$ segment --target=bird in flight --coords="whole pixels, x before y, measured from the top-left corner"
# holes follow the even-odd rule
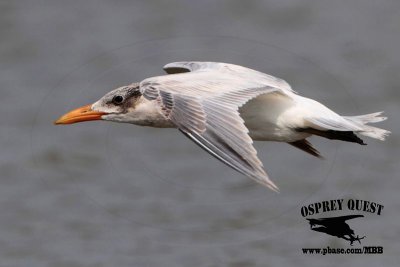
[[[106,94],[96,102],[71,111],[58,119],[54,124],[68,124],[85,121],[98,120],[114,121],[161,128],[177,128],[186,136],[209,153],[230,167],[277,192],[278,188],[268,177],[253,145],[253,140],[285,142],[321,159],[320,153],[305,139],[312,135],[366,145],[356,134],[384,140],[389,131],[368,125],[385,120],[381,112],[357,116],[342,116],[316,101],[299,95],[283,80],[261,72],[234,64],[211,62],[174,62],[163,66],[168,75],[148,78],[140,82],[117,88]]]

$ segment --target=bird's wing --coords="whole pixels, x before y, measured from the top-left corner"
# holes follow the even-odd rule
[[[252,69],[237,65],[227,63],[213,62],[175,62],[167,64],[162,68],[169,74],[175,74],[191,72],[201,72],[228,73],[235,76],[240,79],[257,81],[258,83],[262,83],[263,85],[278,88],[284,93],[295,93],[289,84],[285,81],[281,79]]]
[[[201,70],[210,69],[219,69],[220,64],[224,64],[223,63],[211,62],[173,62],[165,65],[163,68],[168,74],[172,74],[190,72]]]
[[[140,89],[145,99],[156,101],[165,117],[170,120],[189,138],[216,158],[237,171],[265,185],[273,190],[278,191],[277,187],[267,176],[252,144],[252,140],[249,136],[243,120],[240,116],[238,109],[248,101],[262,94],[279,91],[278,87],[262,86],[255,87],[253,82],[239,79],[235,76],[210,72],[189,73],[163,76],[147,79],[140,83]]]

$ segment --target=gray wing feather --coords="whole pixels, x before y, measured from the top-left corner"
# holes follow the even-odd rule
[[[181,74],[189,72],[211,72],[215,73],[217,72],[220,74],[227,73],[233,76],[233,80],[252,81],[257,81],[260,85],[269,86],[275,87],[280,89],[283,93],[290,94],[295,92],[287,82],[281,79],[274,76],[257,71],[252,69],[237,65],[233,64],[217,62],[175,62],[167,64],[162,68],[169,74]]]
[[[165,117],[172,121],[179,128],[188,131],[196,131],[200,133],[205,130],[205,118],[206,116],[200,104],[195,97],[179,94],[174,94],[165,90],[158,90],[161,86],[160,84],[153,82],[141,82],[140,89],[143,95],[147,99],[157,101]]]
[[[265,185],[273,190],[278,191],[277,187],[268,177],[263,168],[262,162],[258,159],[256,151],[252,145],[252,140],[249,136],[243,120],[239,114],[238,109],[248,101],[262,94],[273,92],[280,89],[267,86],[261,87],[236,89],[231,87],[229,89],[222,85],[219,80],[197,80],[189,82],[185,79],[160,81],[159,77],[153,81],[147,79],[141,83],[141,91],[146,99],[157,101],[165,117],[172,121],[184,134],[212,155],[237,171]],[[217,91],[218,86],[223,89]]]
[[[238,108],[251,99],[261,94],[277,90],[272,88],[254,88],[245,90],[241,92],[233,92],[212,99],[208,99],[203,102],[203,107],[207,117],[206,130],[202,136],[207,140],[211,141],[212,144],[216,144],[214,151],[218,150],[224,154],[230,156],[231,160],[229,162],[235,166],[230,166],[242,173],[250,177],[274,190],[278,190],[276,186],[268,177],[263,168],[263,163],[257,158],[257,152],[252,145],[253,141],[248,134],[248,129],[245,127],[243,119],[239,116]]]

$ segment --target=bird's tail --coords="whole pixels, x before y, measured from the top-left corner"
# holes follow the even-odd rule
[[[387,117],[381,116],[384,112],[378,112],[374,113],[356,116],[343,116],[345,119],[361,128],[363,130],[359,131],[355,131],[358,133],[362,135],[381,140],[385,140],[385,137],[389,135],[391,132],[384,129],[379,128],[368,125],[366,124],[371,123],[375,123],[383,121],[387,119]]]

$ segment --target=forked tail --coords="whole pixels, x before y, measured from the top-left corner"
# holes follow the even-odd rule
[[[332,118],[327,116],[311,117],[306,119],[311,123],[310,127],[296,129],[297,131],[319,136],[329,139],[357,143],[361,145],[366,145],[362,139],[357,136],[358,134],[381,140],[385,140],[385,137],[389,135],[390,131],[368,125],[368,123],[375,123],[383,121],[388,118],[381,116],[383,112],[374,113],[356,116],[340,116],[336,114],[337,116]],[[321,154],[306,140],[297,140],[299,141],[288,143],[316,157],[322,158]]]
[[[375,123],[383,121],[387,119],[387,117],[381,116],[383,112],[378,112],[374,113],[356,116],[343,116],[343,119],[344,118],[358,127],[362,129],[363,130],[358,131],[354,131],[362,135],[381,140],[385,140],[385,137],[389,135],[390,133],[391,132],[380,128],[367,125],[369,123]]]

